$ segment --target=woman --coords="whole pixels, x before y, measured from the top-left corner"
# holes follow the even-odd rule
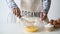
[[[20,1],[21,5],[19,10],[19,8],[15,2],[13,1],[15,0],[7,0],[8,7],[9,6],[12,10],[13,14],[20,18],[23,16],[32,17],[40,17],[42,21],[43,20],[46,20],[49,8],[50,8],[51,0],[20,0],[21,2]]]

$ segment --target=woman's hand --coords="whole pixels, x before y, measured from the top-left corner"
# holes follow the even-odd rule
[[[41,12],[40,15],[41,20],[46,20],[47,16],[46,12]]]
[[[19,8],[13,8],[12,10],[14,15],[18,16],[17,17],[21,18],[21,12]]]

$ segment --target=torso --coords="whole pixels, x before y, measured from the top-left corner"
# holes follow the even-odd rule
[[[22,10],[33,11],[31,12],[36,11],[41,11],[42,7],[42,0],[21,0],[21,8]]]

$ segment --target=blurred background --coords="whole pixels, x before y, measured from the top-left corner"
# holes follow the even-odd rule
[[[6,0],[0,0],[0,32],[9,32],[8,30],[9,30],[10,27],[10,33],[12,29],[13,31],[17,31],[19,28],[18,28],[19,26],[18,25],[17,26],[15,25],[15,26],[12,26],[12,24],[7,25],[7,17],[10,11],[11,11],[10,8],[7,6]],[[48,17],[50,21],[51,19],[57,19],[60,18],[60,0],[51,0],[51,6],[48,14]],[[18,6],[19,6],[19,3],[20,1],[19,0],[15,0]],[[10,25],[11,25],[11,26]],[[18,27],[17,27],[18,26]],[[14,28],[13,28],[14,27]],[[17,27],[17,28],[16,27]]]

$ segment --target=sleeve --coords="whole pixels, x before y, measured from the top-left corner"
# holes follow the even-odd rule
[[[42,9],[44,11],[47,13],[48,13],[50,7],[51,1],[52,0],[43,0]]]
[[[14,1],[15,0],[6,0],[7,4],[8,4],[9,8],[17,8],[18,7]]]

